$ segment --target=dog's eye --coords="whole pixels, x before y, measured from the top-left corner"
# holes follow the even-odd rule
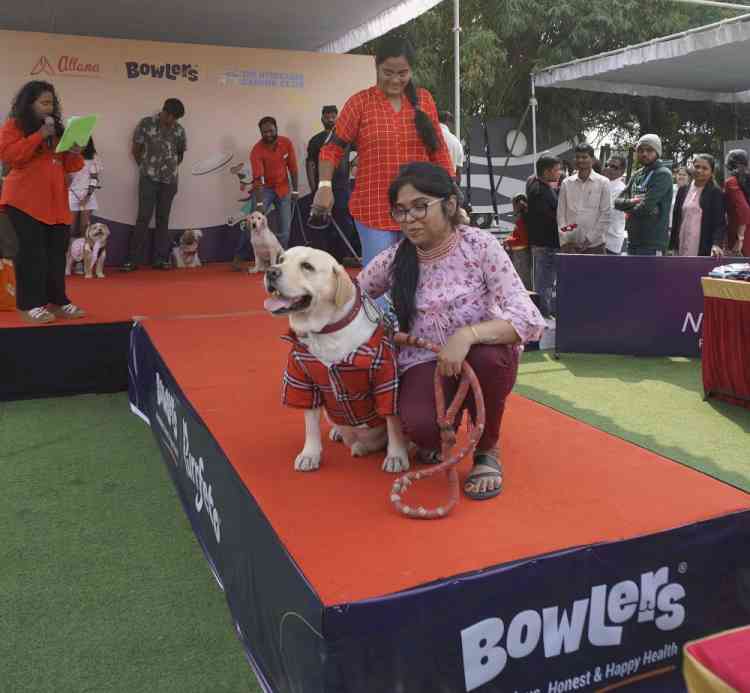
[[[302,262],[300,266],[303,270],[310,271],[314,271],[314,268],[310,263],[306,262]]]

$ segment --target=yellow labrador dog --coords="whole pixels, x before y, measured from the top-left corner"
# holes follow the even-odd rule
[[[276,263],[278,257],[283,251],[278,239],[269,228],[266,216],[260,212],[254,211],[246,218],[245,222],[250,233],[250,239],[255,259],[254,267],[248,270],[249,273],[256,273],[265,271],[272,265]]]
[[[353,456],[361,456],[387,448],[382,470],[394,473],[406,471],[409,467],[407,446],[396,411],[397,381],[395,350],[368,298],[363,296],[342,266],[329,253],[309,247],[295,247],[284,252],[265,274],[265,287],[271,296],[265,301],[264,308],[275,315],[287,315],[291,329],[288,339],[292,344],[283,386],[285,404],[305,409],[305,444],[293,463],[297,471],[311,471],[320,468],[322,456],[320,413],[323,407],[334,426],[330,438],[347,444]]]

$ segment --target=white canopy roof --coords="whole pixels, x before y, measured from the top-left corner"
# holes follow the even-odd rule
[[[737,17],[621,49],[546,68],[531,76],[536,87],[572,88],[590,91],[646,96],[658,96],[687,100],[703,100],[721,102],[750,102],[750,13]]]
[[[97,0],[57,0],[35,3],[24,0],[1,0],[0,5],[0,29],[103,37],[244,47],[319,51],[344,53],[416,17],[438,4],[441,0],[326,0],[315,2],[300,0],[222,0],[211,2],[202,0],[123,0],[116,2]]]

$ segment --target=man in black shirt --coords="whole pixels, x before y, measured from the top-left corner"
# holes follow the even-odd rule
[[[331,215],[346,236],[353,248],[360,254],[359,237],[355,230],[348,208],[350,195],[349,166],[350,148],[347,148],[340,164],[335,170],[331,181],[335,202]],[[324,129],[309,140],[307,153],[306,168],[308,183],[313,194],[317,189],[319,181],[318,162],[320,151],[333,129],[339,111],[335,105],[327,105],[322,108],[321,120]],[[327,251],[346,265],[358,265],[332,224],[323,232]]]
[[[561,162],[559,158],[548,154],[542,154],[536,162],[536,175],[531,177],[527,182],[526,190],[527,200],[526,224],[528,232],[529,243],[532,251],[534,289],[539,296],[541,313],[545,318],[555,315],[554,287],[556,282],[556,255],[560,247],[557,220],[558,189],[561,171]]]

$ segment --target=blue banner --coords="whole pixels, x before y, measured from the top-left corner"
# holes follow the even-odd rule
[[[700,279],[716,266],[736,261],[731,258],[610,256],[557,254],[557,306],[556,351],[658,356],[699,356],[702,331],[703,301]]]

